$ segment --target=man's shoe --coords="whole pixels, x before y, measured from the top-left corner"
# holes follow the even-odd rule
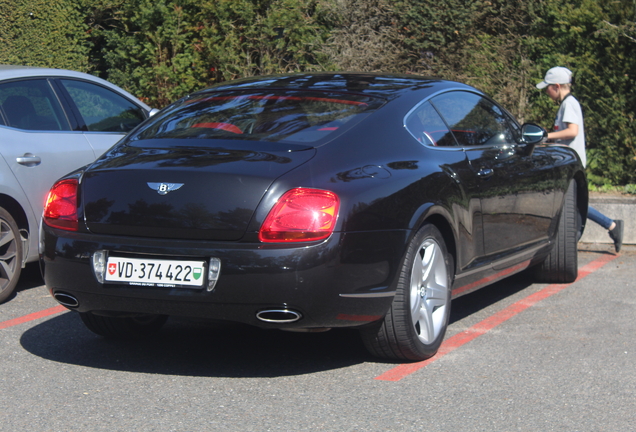
[[[618,253],[622,247],[623,235],[623,220],[614,220],[616,225],[613,229],[609,231],[609,235],[614,242],[615,248],[616,253]]]

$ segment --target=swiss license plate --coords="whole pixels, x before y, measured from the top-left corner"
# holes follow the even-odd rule
[[[110,282],[127,283],[131,285],[169,287],[183,286],[202,287],[205,279],[205,261],[192,261],[114,257],[108,257],[105,279],[106,282]]]

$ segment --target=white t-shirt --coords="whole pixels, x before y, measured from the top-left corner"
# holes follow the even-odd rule
[[[585,141],[585,137],[583,116],[581,107],[577,99],[570,94],[562,102],[557,113],[554,125],[554,131],[558,131],[567,129],[567,123],[570,123],[578,125],[578,133],[575,138],[567,140],[556,140],[556,142],[562,144],[570,146],[578,153],[584,167],[586,166]]]

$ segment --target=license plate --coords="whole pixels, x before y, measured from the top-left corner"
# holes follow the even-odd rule
[[[205,280],[205,270],[206,266],[204,261],[193,261],[148,259],[113,257],[108,257],[107,266],[105,277],[105,282],[127,283],[131,285],[148,286],[171,287],[187,286],[190,287],[202,287]]]

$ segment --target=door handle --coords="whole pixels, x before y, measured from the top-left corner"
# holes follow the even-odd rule
[[[487,168],[481,168],[477,174],[477,176],[483,179],[485,179],[491,177],[494,173],[493,169]]]
[[[22,156],[16,158],[16,161],[20,164],[29,167],[38,166],[41,162],[41,158],[30,153],[26,153]]]

